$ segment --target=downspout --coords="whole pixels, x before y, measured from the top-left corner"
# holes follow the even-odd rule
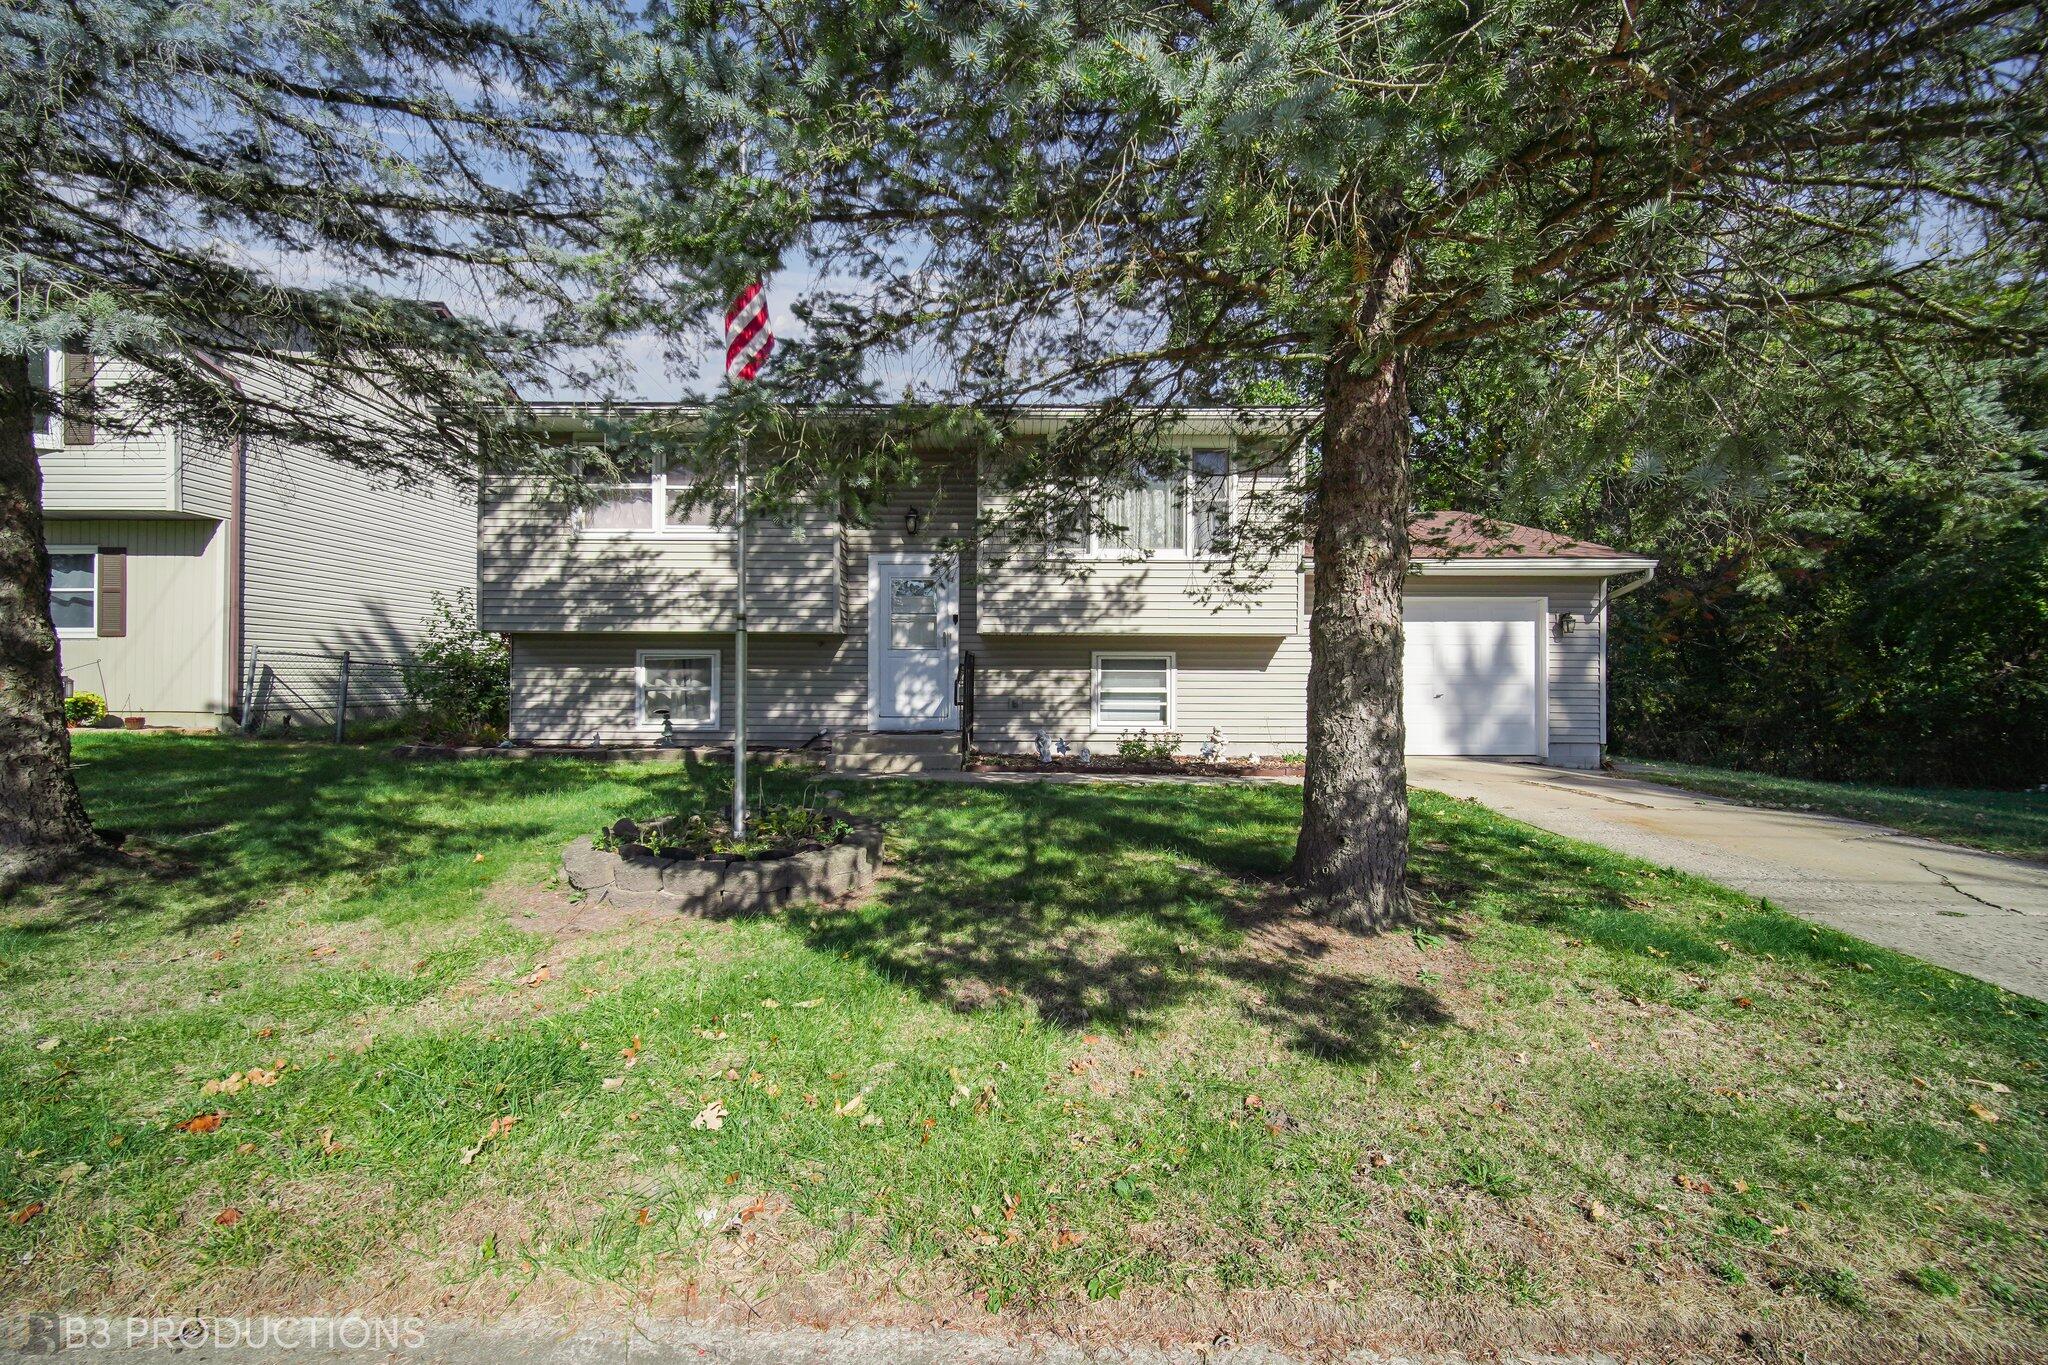
[[[233,438],[229,474],[228,556],[226,594],[226,702],[229,715],[240,715],[243,699],[244,592],[246,544],[247,434],[238,428]],[[207,355],[196,350],[191,353],[194,360],[228,386],[239,397],[244,393],[241,383],[228,369]]]
[[[1656,572],[1652,567],[1625,581],[1619,589],[1610,591],[1611,579],[1604,579],[1596,608],[1600,619],[1601,643],[1601,672],[1600,681],[1601,725],[1600,734],[1601,760],[1604,764],[1609,737],[1608,728],[1609,702],[1609,650],[1610,646],[1609,607],[1613,601],[1647,586]]]

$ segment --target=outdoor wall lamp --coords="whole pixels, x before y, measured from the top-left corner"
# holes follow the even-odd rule
[[[922,515],[918,508],[913,506],[906,511],[904,518],[904,526],[906,535],[911,538],[915,538],[919,533],[922,521]]]
[[[1562,612],[1557,614],[1555,628],[1556,634],[1561,637],[1573,633],[1576,627],[1576,620],[1570,612]]]

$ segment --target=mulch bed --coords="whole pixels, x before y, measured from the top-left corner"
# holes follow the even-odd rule
[[[977,753],[965,768],[971,772],[1069,773],[1079,774],[1208,777],[1290,777],[1303,775],[1304,763],[1274,759],[1210,761],[1192,758],[1151,761],[1127,761],[1115,755],[1097,755],[1085,764],[1073,758],[1057,758],[1047,763],[1032,755],[1012,755]]]

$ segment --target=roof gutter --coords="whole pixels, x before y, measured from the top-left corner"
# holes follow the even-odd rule
[[[1412,559],[1410,565],[1411,574],[1431,576],[1484,576],[1497,575],[1594,576],[1639,573],[1645,576],[1630,591],[1647,583],[1657,564],[1657,560],[1633,556],[1602,558],[1471,556],[1444,560]]]
[[[228,714],[235,715],[242,711],[244,684],[242,662],[245,627],[246,501],[247,477],[247,432],[238,429],[233,438],[229,476],[228,557],[226,595],[225,691]],[[197,349],[190,354],[199,365],[226,384],[239,398],[244,392],[241,381],[223,365]]]

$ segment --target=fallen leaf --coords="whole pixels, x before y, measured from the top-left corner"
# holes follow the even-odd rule
[[[1736,1007],[1743,1009],[1749,1009],[1753,1007],[1753,1001],[1748,996],[1737,996],[1733,1002]]]
[[[625,1061],[628,1067],[636,1065],[641,1048],[641,1041],[640,1036],[636,1034],[629,1045],[620,1049],[619,1054]]]
[[[859,1120],[859,1127],[879,1127],[884,1123],[880,1115],[869,1113],[862,1116]]]
[[[487,1144],[505,1135],[519,1120],[515,1115],[502,1115],[493,1119],[486,1132],[477,1144],[465,1150],[460,1158],[460,1163],[465,1166],[471,1165]]]
[[[213,1132],[220,1128],[226,1115],[218,1110],[194,1116],[176,1125],[174,1130],[195,1135],[201,1135]]]
[[[344,1144],[335,1140],[333,1136],[333,1131],[331,1127],[322,1129],[319,1140],[323,1156],[333,1156],[346,1149]]]
[[[761,1006],[766,1009],[779,1009],[781,1006],[779,1001],[771,998],[764,998],[761,1002]]]
[[[1243,1101],[1243,1106],[1246,1110],[1255,1111],[1262,1109],[1264,1104],[1260,1096],[1254,1093],[1246,1095]]]
[[[608,1092],[613,1092],[622,1088],[624,1083],[624,1077],[613,1077],[604,1079],[601,1083],[601,1089]]]
[[[849,1100],[835,1107],[834,1112],[838,1117],[856,1117],[864,1111],[866,1106],[865,1092],[857,1094]]]
[[[722,1129],[729,1112],[722,1101],[713,1100],[701,1109],[691,1122],[692,1129],[715,1131]]]
[[[551,972],[548,964],[542,963],[523,979],[522,984],[528,987],[535,987],[551,979]]]
[[[61,1045],[62,1041],[61,1037],[55,1036],[47,1036],[37,1041],[35,1045],[37,1051],[46,1053],[54,1050]]]
[[[1970,1113],[1981,1121],[1988,1124],[1998,1122],[2000,1117],[1996,1112],[1978,1102],[1972,1101],[1967,1106]]]
[[[474,855],[473,860],[474,863],[481,863],[485,861],[485,853],[479,852]]]
[[[1585,1215],[1588,1221],[1597,1222],[1603,1221],[1607,1216],[1607,1211],[1603,1203],[1596,1199],[1590,1199],[1585,1207]]]
[[[244,1215],[237,1207],[229,1206],[222,1209],[213,1221],[217,1226],[231,1227],[242,1221]]]
[[[42,1202],[34,1202],[23,1207],[9,1216],[9,1222],[16,1226],[22,1226],[43,1213],[45,1206]]]
[[[1976,1086],[1989,1090],[1993,1093],[2002,1095],[2012,1093],[2010,1087],[2002,1083],[1975,1078],[1964,1078],[1964,1084]]]
[[[257,1149],[256,1144],[252,1142],[244,1142],[237,1145],[237,1153],[241,1155],[249,1155],[254,1153]]]
[[[820,1006],[823,1002],[822,998],[803,1001],[795,1002],[792,1007],[798,1009],[812,1009]]]
[[[1750,1188],[1744,1179],[1737,1178],[1732,1183],[1732,1188],[1739,1194],[1746,1194]]]
[[[309,951],[309,956],[317,958],[333,954],[337,951],[333,946],[323,945],[314,948]]]

